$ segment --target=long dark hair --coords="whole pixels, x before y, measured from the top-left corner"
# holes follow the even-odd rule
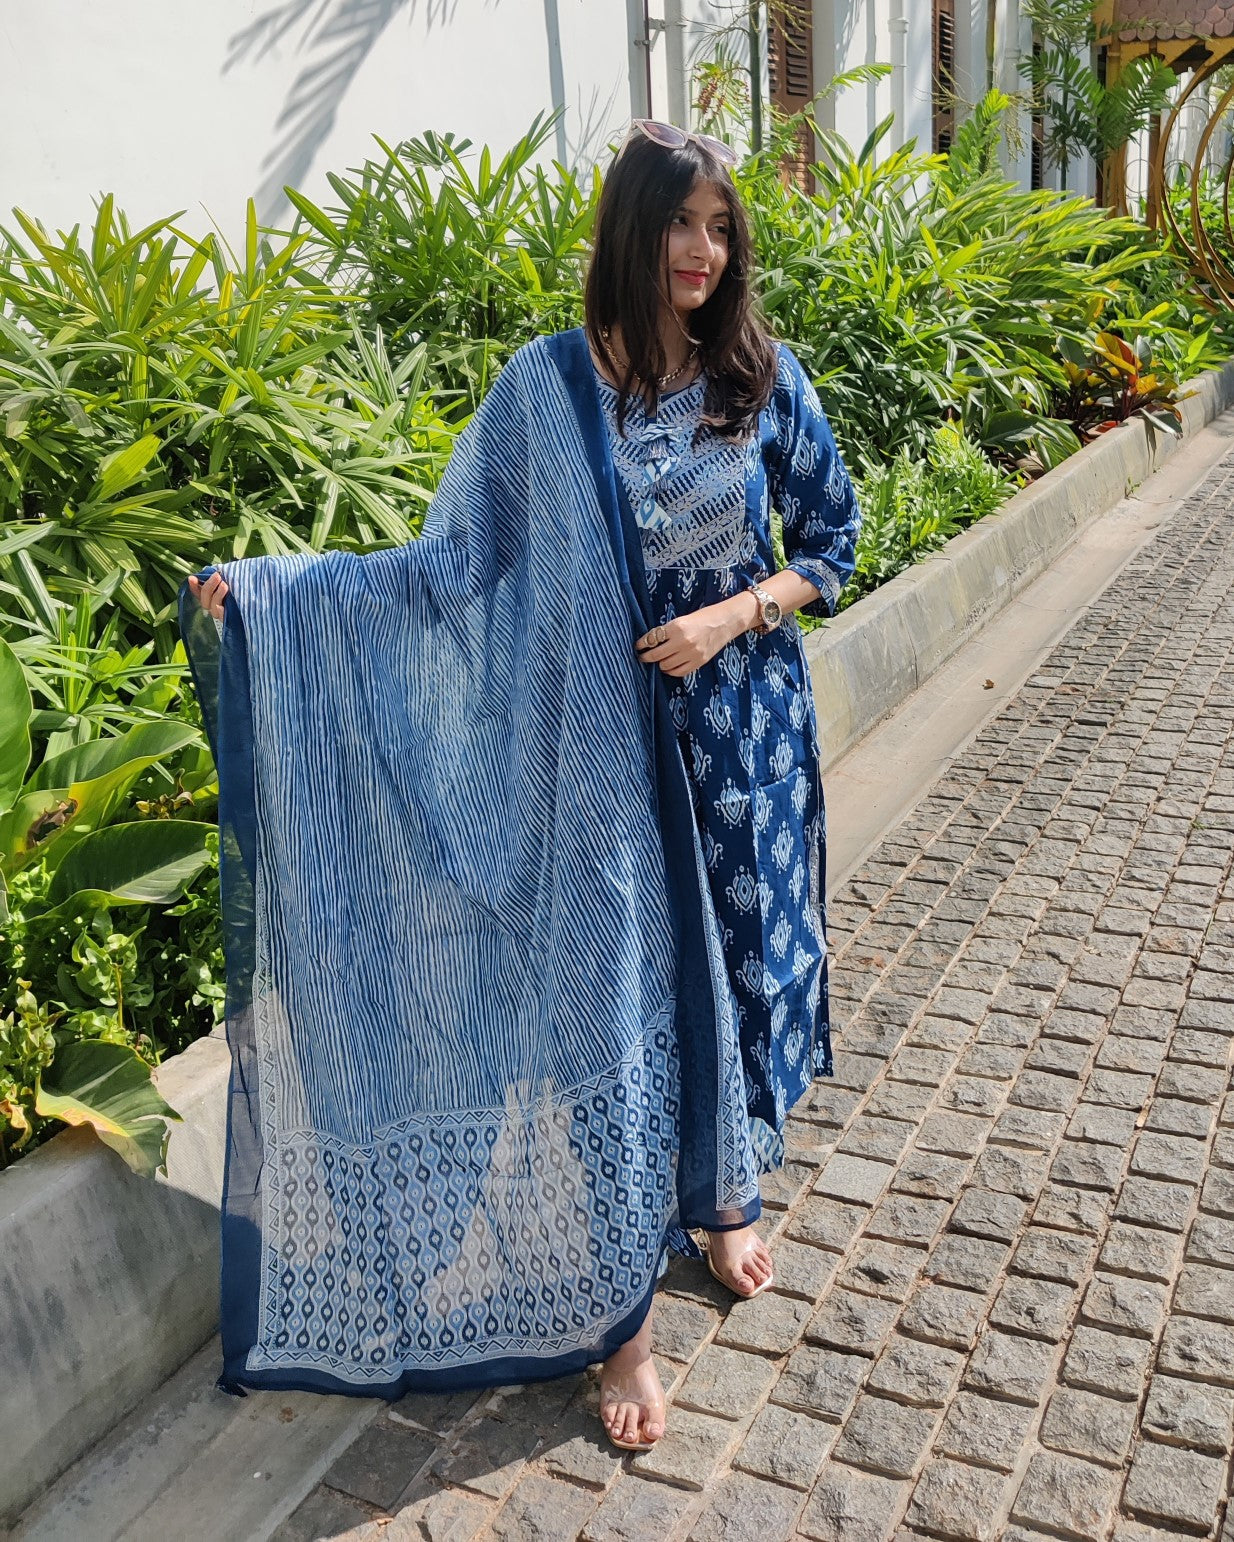
[[[596,355],[613,360],[604,334],[619,325],[627,368],[619,386],[618,425],[623,430],[629,396],[637,391],[655,408],[658,379],[668,371],[658,323],[669,292],[664,243],[671,220],[698,181],[714,185],[727,207],[730,225],[728,262],[713,294],[689,319],[690,336],[700,345],[701,361],[707,373],[703,420],[723,436],[738,437],[749,432],[771,396],[776,374],[776,351],[756,310],[751,290],[753,254],[747,216],[727,169],[693,139],[680,149],[668,149],[636,133],[607,171],[598,207],[592,255],[585,284],[585,331]]]

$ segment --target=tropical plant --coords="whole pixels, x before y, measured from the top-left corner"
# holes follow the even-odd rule
[[[137,1170],[149,1173],[165,1161],[169,1110],[150,1080],[148,1063],[160,1058],[156,1041],[133,1021],[133,1010],[149,1004],[154,989],[140,956],[141,923],[127,933],[114,925],[113,912],[167,905],[181,898],[213,860],[214,826],[193,819],[130,819],[129,797],[153,767],[200,738],[194,726],[169,720],[144,722],[112,737],[88,740],[47,756],[31,770],[33,703],[20,660],[0,639],[0,1166],[53,1120],[90,1124]]]
[[[133,232],[106,198],[87,242],[75,231],[56,237],[19,212],[20,236],[7,231],[0,242],[0,515],[0,588],[9,615],[35,612],[45,633],[59,625],[44,602],[75,604],[80,596],[114,583],[113,603],[135,630],[118,642],[154,640],[158,659],[167,661],[175,644],[173,600],[185,571],[207,561],[253,553],[404,540],[414,532],[451,442],[451,433],[418,385],[423,352],[390,364],[380,337],[357,332],[349,299],[297,267],[303,236],[272,243],[259,233],[251,206],[244,259],[232,267],[213,238],[193,242],[166,220]]]
[[[1152,369],[1152,345],[1143,336],[1133,345],[1112,330],[1099,333],[1091,350],[1085,350],[1065,342],[1062,346],[1066,388],[1056,393],[1055,413],[1070,422],[1082,442],[1138,414],[1173,435],[1181,434],[1181,413],[1177,403],[1185,395],[1173,375]]]
[[[1081,153],[1088,153],[1099,166],[1150,122],[1167,105],[1178,78],[1159,56],[1141,55],[1125,63],[1113,84],[1105,85],[1088,60],[1101,32],[1093,20],[1091,0],[1021,0],[1020,15],[1032,24],[1040,39],[1038,47],[1021,59],[1021,72],[1030,89],[1032,110],[1044,121],[1044,148],[1047,162],[1058,167],[1062,188],[1067,188],[1071,166]]]
[[[934,550],[975,521],[994,511],[1015,491],[1019,479],[996,469],[964,434],[959,424],[946,423],[936,426],[926,458],[921,461],[902,449],[890,462],[871,471],[858,483],[858,497],[863,516],[853,577],[841,595],[841,607],[848,606]]]

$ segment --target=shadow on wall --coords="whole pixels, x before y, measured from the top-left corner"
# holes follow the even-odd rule
[[[281,44],[306,58],[288,91],[277,121],[277,140],[262,162],[263,179],[253,194],[259,220],[272,225],[290,209],[283,190],[286,185],[302,186],[317,152],[334,127],[338,110],[361,66],[395,16],[404,11],[409,20],[422,13],[428,30],[453,22],[460,0],[282,0],[230,38],[224,74],[246,63],[258,63]]]

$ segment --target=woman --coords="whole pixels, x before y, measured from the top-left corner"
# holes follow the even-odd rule
[[[520,349],[459,441],[419,540],[395,552],[250,560],[190,581],[182,618],[218,759],[233,1058],[223,1245],[224,1384],[386,1394],[561,1375],[601,1359],[602,1418],[615,1444],[645,1450],[664,1430],[663,1392],[650,1357],[651,1299],[668,1244],[689,1252],[688,1227],[705,1232],[711,1272],[743,1298],[772,1284],[772,1259],[755,1233],[759,1174],[781,1162],[783,1119],[814,1075],[830,1073],[823,913],[823,811],[809,678],[793,611],[829,613],[852,566],[858,518],[851,486],[813,389],[789,350],[770,341],[752,310],[750,237],[723,144],[663,125],[636,122],[605,181],[586,293],[586,327]],[[769,520],[780,512],[788,563],[777,571]]]

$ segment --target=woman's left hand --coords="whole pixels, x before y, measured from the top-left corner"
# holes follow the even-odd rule
[[[730,618],[724,615],[722,605],[706,607],[653,628],[636,642],[636,651],[643,662],[658,665],[665,674],[679,678],[693,672],[713,658],[735,635]]]

